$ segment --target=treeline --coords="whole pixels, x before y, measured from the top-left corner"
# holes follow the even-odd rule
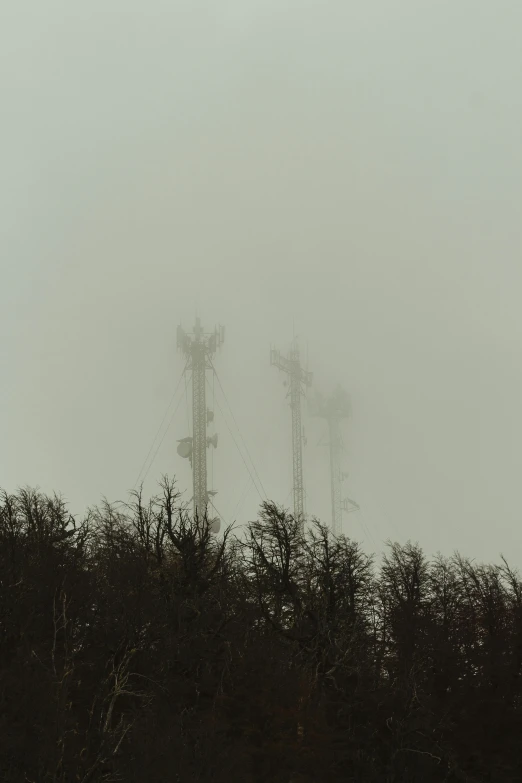
[[[508,565],[477,565],[461,557],[426,559],[418,545],[390,544],[378,565],[352,540],[334,537],[317,521],[302,535],[292,516],[270,502],[263,505],[258,519],[237,535],[231,529],[214,539],[204,520],[194,520],[182,509],[174,484],[164,478],[158,496],[146,502],[138,491],[126,507],[105,504],[91,510],[80,524],[72,518],[63,500],[27,488],[0,501],[0,780],[4,783],[184,782],[225,783],[296,783],[448,781],[522,781],[522,583]]]

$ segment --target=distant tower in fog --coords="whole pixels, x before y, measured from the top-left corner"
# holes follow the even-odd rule
[[[294,516],[304,528],[305,505],[304,500],[303,457],[303,433],[301,409],[301,400],[306,388],[312,385],[312,374],[301,367],[299,351],[297,342],[294,338],[288,357],[283,357],[279,351],[271,348],[270,363],[286,373],[289,377],[290,388],[289,393],[292,416],[292,439]]]
[[[327,400],[317,392],[310,406],[310,414],[325,419],[328,425],[329,437],[330,468],[331,480],[331,529],[335,536],[341,532],[342,516],[342,511],[350,512],[358,509],[357,504],[347,498],[343,499],[341,486],[344,477],[341,471],[341,463],[342,441],[340,426],[341,420],[348,418],[351,414],[350,396],[340,386]]]

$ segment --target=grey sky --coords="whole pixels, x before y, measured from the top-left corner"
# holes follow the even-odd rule
[[[175,346],[176,325],[192,326],[196,305],[206,326],[226,324],[226,341],[215,365],[268,495],[279,501],[291,501],[290,420],[281,379],[269,363],[270,342],[286,351],[294,329],[308,342],[310,367],[323,391],[340,381],[352,394],[353,418],[345,427],[347,492],[363,509],[345,519],[344,530],[374,548],[387,538],[420,540],[428,552],[460,550],[479,559],[497,559],[499,551],[522,565],[520,502],[522,411],[521,209],[522,197],[522,5],[516,0],[314,0],[137,1],[4,0],[0,4],[1,171],[0,202],[1,311],[0,484],[10,491],[25,483],[62,491],[78,514],[104,494],[118,500],[133,485],[183,367]],[[215,415],[221,440],[213,462],[218,508],[230,519],[249,478],[224,423]],[[306,460],[308,511],[329,519],[326,454],[318,421],[309,421]],[[162,471],[177,472],[182,489],[190,485],[189,467],[176,455],[175,439],[187,435],[186,404],[182,404],[148,477],[149,490]],[[260,498],[250,487],[237,519],[252,518]]]

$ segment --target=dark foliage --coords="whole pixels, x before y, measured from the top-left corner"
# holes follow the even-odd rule
[[[427,561],[418,546],[391,544],[379,567],[351,539],[335,538],[317,521],[303,537],[292,515],[269,503],[240,538],[228,531],[216,540],[209,532],[207,521],[190,518],[182,509],[174,485],[165,478],[159,495],[146,503],[139,491],[125,508],[104,503],[78,525],[61,499],[30,490],[2,496],[0,504],[0,780],[6,783],[185,782],[231,783],[435,782],[522,781],[522,584],[505,562],[498,566],[476,565],[460,557]]]

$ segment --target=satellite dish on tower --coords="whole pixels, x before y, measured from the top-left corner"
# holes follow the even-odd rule
[[[221,525],[221,520],[217,517],[215,517],[215,518],[209,521],[209,525],[210,531],[214,534],[215,534],[219,533]]]
[[[177,452],[181,457],[186,458],[190,458],[192,454],[192,438],[185,438],[178,442]]]

